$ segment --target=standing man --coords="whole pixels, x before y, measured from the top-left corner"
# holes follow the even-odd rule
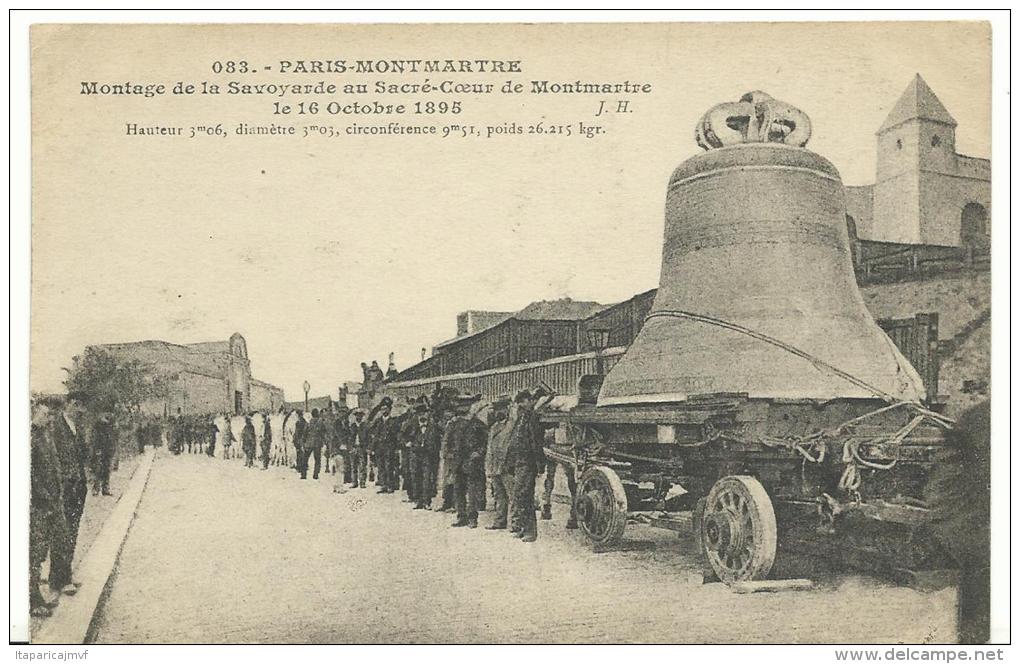
[[[370,426],[371,451],[376,463],[376,482],[379,487],[376,493],[393,493],[393,466],[392,459],[396,446],[396,430],[395,421],[391,418],[392,406],[392,400],[385,396],[377,407],[378,411]]]
[[[42,562],[54,551],[53,543],[66,541],[67,537],[62,496],[63,477],[58,454],[51,437],[52,411],[47,402],[38,401],[32,405],[31,422],[31,460],[30,479],[31,489],[29,546],[30,612],[33,617],[46,617],[52,615],[52,609],[57,603],[56,599],[48,601],[40,590],[41,575],[40,570]]]
[[[92,494],[97,496],[100,492],[105,496],[110,496],[109,483],[110,468],[116,444],[116,434],[112,412],[105,411],[100,413],[92,430],[92,452],[91,457],[94,482]]]
[[[339,412],[333,421],[329,439],[329,455],[334,467],[334,478],[333,493],[346,493],[347,489],[346,485],[348,469],[347,457],[349,453],[350,441],[348,417],[348,410],[341,404]]]
[[[299,409],[294,412],[294,428],[292,436],[292,446],[295,452],[297,467],[299,473],[307,474],[307,464],[306,462],[302,472],[302,450],[304,446],[308,423],[305,419],[303,410]],[[307,457],[304,461],[307,462]]]
[[[491,530],[507,529],[510,499],[513,494],[513,472],[507,462],[510,429],[513,424],[510,414],[510,403],[503,402],[493,405],[485,463],[485,471],[492,487],[496,516],[494,522],[485,528]],[[514,417],[518,413],[514,409]]]
[[[177,408],[177,416],[173,420],[172,427],[171,452],[175,455],[179,455],[183,449],[186,435],[184,418],[182,414],[181,408]]]
[[[216,438],[218,431],[215,421],[215,417],[212,417],[206,427],[207,446],[206,451],[209,457],[215,457],[215,452]]]
[[[364,420],[364,411],[359,409],[353,413],[354,421],[351,427],[352,484],[353,487],[365,488],[368,474],[368,427]]]
[[[478,401],[468,411],[454,420],[456,426],[454,435],[450,441],[454,449],[452,460],[452,470],[454,477],[454,490],[457,519],[451,526],[477,528],[479,506],[484,506],[485,479],[484,464],[488,434],[487,428],[475,415],[481,410],[482,402]]]
[[[544,451],[542,430],[534,410],[537,396],[524,389],[514,398],[519,412],[510,434],[508,449],[508,461],[512,461],[514,474],[513,511],[511,526],[511,534],[525,542],[535,542],[538,536],[534,502],[535,485],[538,474],[544,470],[546,463]]]
[[[434,495],[435,485],[435,467],[432,460],[438,456],[442,433],[439,424],[431,415],[427,405],[422,404],[417,407],[415,420],[417,427],[410,451],[410,459],[412,488],[416,503],[414,509],[429,509]]]
[[[256,435],[253,421],[250,414],[244,417],[244,426],[242,430],[242,449],[245,459],[245,467],[254,467],[254,460],[256,452]]]
[[[439,469],[437,485],[437,495],[441,497],[441,503],[437,511],[448,512],[456,511],[455,489],[458,446],[465,420],[459,415],[461,407],[459,404],[450,403],[446,408],[439,460]]]
[[[134,432],[138,453],[143,454],[145,450],[145,446],[149,435],[149,424],[148,419],[141,415],[137,420],[134,428]]]
[[[272,432],[270,418],[270,414],[267,412],[262,415],[263,420],[262,424],[261,451],[261,459],[263,466],[263,470],[267,470],[270,462],[270,451],[272,447]]]
[[[72,581],[72,566],[80,524],[87,493],[86,467],[88,455],[87,447],[78,421],[81,411],[77,394],[71,393],[62,409],[53,417],[51,431],[61,470],[62,486],[63,514],[66,524],[64,541],[54,541],[50,557],[49,586],[53,589],[68,595],[76,594],[79,584]],[[142,424],[143,435],[148,425]]]
[[[233,445],[236,440],[232,432],[231,417],[229,414],[224,414],[224,427],[222,435],[223,441],[223,459],[231,459],[233,455]]]
[[[412,450],[418,429],[418,423],[413,404],[408,404],[411,406],[401,419],[398,436],[399,450],[400,473],[402,478],[402,487],[406,495],[405,502],[416,502],[415,484],[412,479]]]
[[[327,442],[328,433],[328,427],[322,414],[318,409],[312,409],[312,420],[307,426],[301,440],[301,446],[299,450],[299,470],[302,479],[306,479],[310,457],[314,456],[314,462],[313,479],[318,479],[320,471],[322,446]]]

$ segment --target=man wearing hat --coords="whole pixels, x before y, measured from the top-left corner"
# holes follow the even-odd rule
[[[88,454],[83,432],[78,423],[81,412],[80,396],[73,392],[68,395],[66,403],[55,403],[56,408],[52,422],[51,431],[61,470],[64,515],[66,523],[65,540],[54,544],[51,554],[49,581],[51,588],[72,596],[77,591],[78,585],[72,582],[72,563],[78,536],[80,524],[87,493],[86,469]]]
[[[100,492],[105,496],[110,496],[109,484],[110,468],[116,445],[116,431],[114,426],[112,411],[101,412],[92,429],[92,453],[91,458],[94,481],[92,494],[97,496]]]
[[[337,415],[333,422],[333,433],[330,446],[330,453],[336,474],[333,491],[337,493],[344,493],[347,489],[345,485],[352,480],[352,470],[350,460],[351,429],[349,419],[350,412],[346,405],[341,401]]]
[[[244,424],[241,435],[242,443],[242,449],[245,459],[245,467],[254,467],[254,463],[256,452],[256,435],[254,423],[250,414],[244,416]]]
[[[359,408],[352,413],[353,420],[350,426],[350,436],[352,475],[352,486],[358,488],[365,488],[368,474],[368,436],[364,410]]]
[[[313,479],[318,479],[320,474],[322,448],[327,441],[330,431],[322,412],[317,409],[312,409],[312,420],[307,426],[306,433],[302,438],[302,443],[299,453],[299,470],[302,479],[306,479],[310,457],[314,457]]]
[[[450,423],[451,433],[449,441],[452,448],[450,469],[453,475],[454,497],[457,513],[457,520],[451,526],[476,528],[479,508],[484,506],[485,479],[484,463],[488,434],[487,427],[475,416],[486,406],[480,400],[469,406],[467,402],[461,403],[458,408],[458,416]]]
[[[459,416],[463,413],[459,400],[449,400],[443,408],[442,415],[444,425],[440,448],[440,453],[438,463],[437,494],[442,499],[437,511],[451,512],[456,510],[455,490],[456,476],[456,460],[458,443],[463,418]]]
[[[504,401],[493,405],[490,415],[487,450],[485,460],[485,472],[491,485],[495,503],[494,508],[496,515],[495,520],[485,529],[492,530],[507,529],[510,498],[513,491],[513,472],[507,462],[509,435],[512,424],[509,402]]]
[[[412,450],[418,430],[417,416],[414,402],[409,402],[407,411],[401,416],[398,437],[399,465],[402,487],[406,495],[404,502],[417,503],[417,498],[415,491],[415,485],[412,479]]]
[[[209,419],[205,427],[207,440],[206,454],[210,457],[214,457],[215,455],[216,438],[219,431],[215,421],[215,417]]]
[[[534,500],[536,477],[544,470],[546,463],[544,451],[542,429],[534,410],[536,402],[545,392],[532,393],[524,389],[515,396],[515,403],[519,412],[510,433],[508,447],[508,463],[512,463],[514,476],[513,511],[511,526],[511,534],[525,542],[535,542],[538,536]]]
[[[435,468],[432,460],[438,456],[442,434],[439,423],[433,418],[427,403],[418,402],[414,411],[414,420],[417,426],[410,451],[411,480],[416,509],[429,509],[435,492]]]
[[[376,408],[377,413],[370,426],[369,438],[371,451],[376,464],[377,493],[392,493],[396,490],[395,481],[395,470],[393,457],[396,451],[398,429],[399,425],[391,415],[392,411],[392,400],[388,397],[384,397]]]
[[[47,399],[41,399],[32,403],[30,450],[31,459],[30,478],[31,490],[29,536],[29,574],[30,612],[33,617],[49,617],[60,596],[44,597],[40,589],[41,576],[40,568],[48,553],[52,556],[57,548],[67,541],[67,536],[62,493],[63,476],[58,453],[52,437],[54,403]],[[60,591],[60,587],[53,584],[50,589]],[[51,580],[53,572],[51,563]]]

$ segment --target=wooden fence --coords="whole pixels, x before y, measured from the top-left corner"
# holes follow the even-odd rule
[[[545,360],[496,368],[478,372],[453,374],[386,383],[370,395],[366,395],[368,401],[373,401],[385,394],[400,400],[431,393],[437,383],[454,388],[463,394],[480,394],[487,399],[513,395],[519,391],[541,385],[560,394],[576,394],[578,379],[584,375],[597,373],[599,357],[593,351]],[[929,399],[938,395],[939,360],[938,351],[938,313],[920,313],[911,318],[899,319],[881,319],[876,321],[922,377]],[[619,346],[603,351],[601,358],[604,372],[608,372],[626,351],[626,347]]]
[[[911,244],[859,240],[854,243],[853,251],[855,272],[858,283],[862,285],[916,278],[933,274],[966,270],[990,270],[990,249],[986,247],[957,247]]]

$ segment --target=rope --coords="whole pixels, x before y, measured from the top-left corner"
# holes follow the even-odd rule
[[[862,389],[890,403],[899,401],[897,398],[830,364],[783,341],[737,324],[714,318],[709,316],[676,310],[662,310],[650,313],[645,320],[660,316],[693,320],[743,334],[772,345],[808,361],[817,368],[841,378]]]
[[[888,406],[866,414],[845,423],[840,428],[888,410],[906,406],[929,417],[942,426],[948,428],[955,424],[954,420],[925,408],[919,404],[900,399],[873,386],[863,380],[828,363],[821,359],[785,342],[743,326],[709,316],[676,310],[663,310],[650,313],[645,320],[660,316],[693,320],[743,334],[777,347],[805,360],[820,370],[839,377],[887,402]]]

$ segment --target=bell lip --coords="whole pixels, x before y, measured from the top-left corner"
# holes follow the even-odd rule
[[[750,167],[799,170],[813,172],[828,179],[834,179],[842,184],[841,174],[831,161],[807,148],[771,142],[740,143],[739,144],[715,148],[694,155],[684,161],[675,168],[669,180],[669,189],[688,179],[700,177],[719,171]],[[750,156],[763,154],[782,155],[782,157],[772,160],[763,158],[741,159],[734,157],[741,154]]]
[[[696,399],[702,394],[660,393],[658,394],[640,394],[611,397],[599,397],[595,405],[596,408],[621,406],[644,406],[699,403]],[[862,402],[867,401],[884,403],[888,401],[876,395],[858,396],[847,395],[815,396],[792,396],[760,395],[748,394],[745,400],[749,402],[764,402],[782,404],[826,405],[831,403],[849,401]],[[899,398],[897,401],[921,405],[925,395],[921,395],[919,399]]]

